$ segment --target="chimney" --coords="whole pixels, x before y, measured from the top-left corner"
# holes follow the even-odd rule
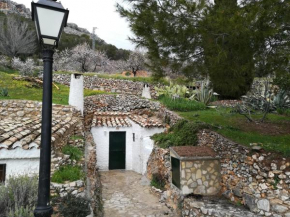
[[[84,104],[84,90],[83,79],[83,75],[81,74],[76,74],[76,73],[71,75],[70,89],[69,98],[69,105],[74,106],[80,111],[83,116]]]

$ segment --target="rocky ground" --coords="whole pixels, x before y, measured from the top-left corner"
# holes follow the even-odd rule
[[[178,215],[170,210],[170,209],[163,204],[159,203],[159,198],[150,193],[149,181],[141,175],[131,171],[115,171],[101,172],[101,179],[103,187],[103,196],[105,217],[146,217],[159,217],[164,216],[177,217]]]

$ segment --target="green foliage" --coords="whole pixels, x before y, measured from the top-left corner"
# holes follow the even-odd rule
[[[129,7],[116,6],[119,13],[129,21],[130,26],[136,37],[130,39],[137,45],[148,48],[149,65],[157,76],[163,76],[167,72],[178,73],[182,72],[188,77],[209,76],[212,83],[213,90],[225,98],[238,98],[246,93],[250,88],[255,74],[260,76],[276,73],[277,83],[283,83],[283,78],[287,77],[288,82],[284,82],[283,86],[290,88],[289,63],[289,29],[287,24],[290,22],[289,5],[287,1],[275,0],[265,0],[255,1],[245,0],[239,1],[235,0],[229,1],[214,1],[218,4],[211,4],[204,0],[200,1],[168,1],[146,0],[124,0],[131,3]]]
[[[277,110],[278,114],[288,116],[290,116],[290,109],[277,108]]]
[[[64,217],[84,217],[88,216],[91,212],[89,204],[90,204],[90,201],[84,198],[80,197],[78,197],[70,193],[67,194],[67,195],[62,198],[58,198],[58,201],[57,201],[59,213]]]
[[[73,160],[79,161],[82,157],[83,155],[82,151],[78,148],[70,145],[65,145],[67,146],[64,146],[62,150],[63,154],[70,155],[70,159]]]
[[[192,98],[207,105],[211,102],[212,102],[213,96],[213,90],[207,87],[206,85],[202,84],[202,85],[199,90],[195,90],[195,92],[193,96],[190,98]]]
[[[197,134],[199,130],[209,128],[209,125],[202,123],[195,122],[191,122],[186,120],[180,120],[180,121],[170,128],[168,133],[165,132],[163,133],[156,134],[151,137],[156,143],[159,147],[163,148],[167,148],[173,146],[194,146],[196,145],[198,140],[197,138]]]
[[[13,210],[9,211],[8,216],[6,217],[34,217],[34,212],[33,214],[34,208],[34,207],[31,209],[27,207],[26,208],[22,207],[18,208],[18,207],[14,209],[16,210]]]
[[[162,190],[166,189],[165,188],[166,183],[164,179],[161,175],[162,174],[156,173],[155,172],[152,176],[152,181],[151,179],[150,185],[153,186],[158,189]]]
[[[0,71],[0,87],[5,86],[9,87],[9,96],[4,97],[1,93],[0,96],[0,100],[3,99],[7,100],[8,99],[22,99],[29,100],[42,101],[42,93],[41,89],[33,87],[29,87],[30,82],[24,81],[15,80],[12,78],[18,75],[18,73],[14,73],[14,71],[4,72]],[[57,90],[54,86],[53,89],[53,103],[58,104],[66,105],[68,104],[69,92],[69,87],[64,85],[59,84],[55,84],[60,88],[58,89]],[[106,93],[108,92],[85,89],[84,94],[85,96],[89,96],[99,94],[108,94]]]
[[[169,109],[175,111],[193,111],[202,110],[206,109],[206,108],[205,104],[196,101],[183,98],[171,99],[173,98],[163,96],[159,98],[159,101]]]
[[[124,74],[127,76],[131,76],[131,72],[128,72],[128,71]]]
[[[216,131],[227,138],[233,141],[243,145],[248,146],[252,143],[260,143],[264,144],[263,147],[266,151],[271,151],[280,153],[289,158],[290,154],[289,144],[290,138],[290,134],[282,135],[266,135],[257,131],[250,129],[246,128],[242,128],[241,123],[248,122],[243,117],[236,113],[232,113],[230,108],[221,108],[218,110],[214,109],[210,109],[192,112],[180,112],[179,115],[184,118],[190,121],[199,122],[204,122],[217,127]],[[290,117],[273,114],[269,113],[267,117],[267,123],[280,123],[286,121],[285,127],[287,126],[287,122],[290,122]],[[262,115],[252,115],[256,119],[260,119]]]
[[[0,96],[4,97],[8,97],[9,95],[8,89],[6,88],[0,88]]]
[[[76,166],[66,165],[68,166],[63,166],[53,174],[52,178],[52,182],[60,183],[64,183],[66,181],[70,181],[70,182],[79,180],[83,178],[84,176],[84,175],[80,167]]]
[[[31,177],[25,176],[20,176],[18,177],[10,177],[6,186],[0,183],[0,217],[5,217],[9,216],[18,217],[30,217],[31,215],[30,211],[35,207],[37,199],[38,189],[38,176]]]
[[[164,96],[173,98],[178,97],[180,97],[185,98],[189,93],[189,91],[187,87],[183,85],[172,84],[174,83],[172,82],[171,81],[169,86],[160,87],[162,88],[155,87],[155,89],[157,92],[158,96]]]

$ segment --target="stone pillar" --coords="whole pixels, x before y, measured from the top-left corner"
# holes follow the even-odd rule
[[[72,74],[71,77],[70,87],[69,100],[69,105],[74,106],[80,111],[83,116],[84,104],[84,90],[83,79],[83,75],[79,74]]]

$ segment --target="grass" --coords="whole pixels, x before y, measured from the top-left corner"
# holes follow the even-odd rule
[[[169,109],[173,111],[192,111],[205,110],[206,108],[206,106],[202,103],[193,100],[183,99],[185,98],[171,99],[173,98],[163,96],[159,98],[159,101]]]
[[[179,112],[179,115],[190,121],[199,121],[207,123],[218,127],[217,132],[226,137],[238,143],[243,145],[248,146],[252,143],[262,143],[265,150],[270,151],[274,151],[282,154],[285,156],[290,156],[290,134],[282,135],[266,135],[254,130],[242,128],[241,123],[247,121],[244,117],[238,114],[234,113],[230,113],[230,109],[217,110],[215,109],[209,109],[205,110],[192,112]],[[288,117],[276,114],[269,114],[266,121],[274,124],[281,123],[281,121],[290,121],[290,117]],[[260,117],[259,115],[256,115],[256,119]]]
[[[168,133],[162,133],[156,134],[151,137],[159,147],[163,148],[167,148],[173,146],[192,146],[196,145],[198,141],[197,134],[198,131],[205,128],[209,128],[209,126],[205,124],[202,123],[192,122],[185,120],[181,120],[172,127],[170,128]]]
[[[82,158],[83,154],[81,150],[79,148],[69,145],[65,145],[67,146],[64,146],[62,150],[63,154],[68,155],[69,155],[71,160],[75,160],[78,161]]]
[[[0,95],[0,100],[3,99],[5,100],[14,99],[29,100],[42,101],[42,90],[41,88],[29,87],[29,82],[23,81],[13,80],[13,76],[14,77],[19,75],[17,71],[9,70],[4,71],[6,72],[0,71],[0,88],[7,88],[9,96],[5,97]],[[61,84],[56,84],[59,88],[59,90],[54,87],[53,88],[53,103],[57,104],[68,105],[69,91],[69,87]],[[108,94],[107,92],[103,91],[98,91],[86,89],[84,91],[84,95],[86,96],[90,96],[100,94]]]
[[[152,179],[150,183],[150,185],[155,187],[156,188],[161,190],[165,190],[165,187],[166,183],[162,176],[160,174],[156,173],[152,175]]]
[[[76,166],[72,166],[68,165],[67,166],[63,166],[53,174],[52,178],[52,182],[59,183],[64,183],[65,181],[69,181],[71,182],[79,180],[83,178],[84,176],[84,175],[80,167]]]
[[[100,78],[111,79],[128,80],[136,82],[142,82],[152,84],[160,83],[165,85],[169,85],[169,81],[168,81],[165,79],[164,78],[157,80],[152,77],[132,77],[124,76],[120,74],[108,74],[90,73],[85,73],[84,76],[97,76]],[[57,74],[71,74],[74,72],[57,71],[59,72],[54,72]]]

